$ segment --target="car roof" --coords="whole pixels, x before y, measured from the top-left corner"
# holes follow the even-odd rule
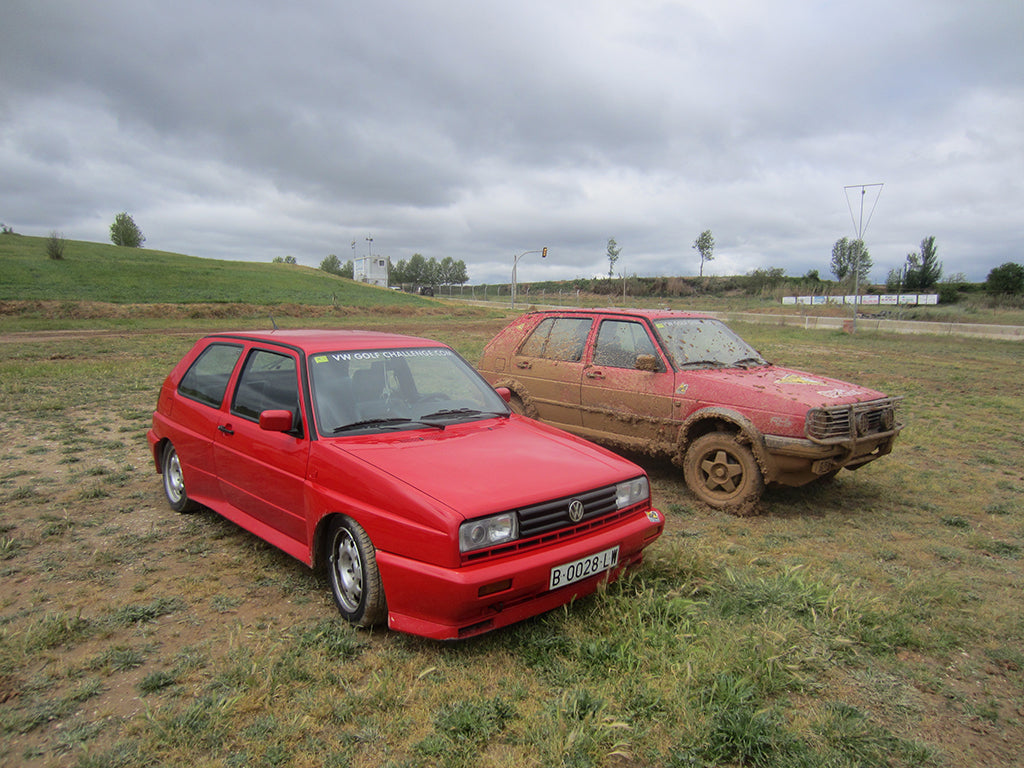
[[[635,309],[607,307],[609,308],[568,308],[562,309],[540,310],[528,313],[532,315],[569,315],[573,314],[592,315],[596,314],[629,317],[641,317],[650,320],[672,318],[686,318],[713,319],[713,315],[706,313],[664,309]]]
[[[272,344],[300,349],[308,353],[356,349],[369,349],[431,346],[436,347],[447,346],[440,342],[419,337],[376,331],[341,329],[318,329],[286,330],[280,329],[269,331],[256,331],[226,332],[211,334],[203,338],[210,339],[229,339]]]

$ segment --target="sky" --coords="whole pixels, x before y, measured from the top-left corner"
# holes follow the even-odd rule
[[[128,212],[147,238],[144,247],[218,259],[264,261],[287,256],[314,268],[326,257],[451,258],[464,261],[472,284],[509,282],[515,260],[520,282],[608,275],[608,239],[621,248],[615,275],[696,276],[702,267],[693,241],[710,229],[716,245],[704,275],[734,275],[775,267],[797,277],[814,270],[828,278],[833,243],[862,234],[880,283],[931,235],[945,274],[982,282],[995,266],[1024,260],[1024,2],[1014,0],[861,0],[855,3],[805,0],[373,0],[4,0],[0,28],[0,221],[20,234],[106,242],[116,213]]]

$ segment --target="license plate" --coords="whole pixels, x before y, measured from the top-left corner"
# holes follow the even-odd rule
[[[582,580],[601,572],[609,570],[618,564],[619,546],[611,548],[577,560],[553,567],[550,574],[549,589],[553,590]]]

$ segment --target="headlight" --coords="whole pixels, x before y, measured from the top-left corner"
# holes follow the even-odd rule
[[[518,519],[515,513],[505,513],[495,516],[468,521],[460,525],[459,536],[460,552],[467,552],[515,540],[518,536]]]
[[[648,478],[644,476],[616,485],[616,505],[617,509],[622,509],[648,499],[650,495]]]

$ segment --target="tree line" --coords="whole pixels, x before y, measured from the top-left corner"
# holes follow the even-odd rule
[[[388,257],[388,281],[390,285],[412,285],[419,286],[462,285],[469,281],[466,265],[463,260],[455,260],[450,257],[444,257],[440,261],[433,257],[427,259],[415,252],[408,260],[400,260],[394,265]],[[354,260],[348,260],[343,264],[335,254],[331,254],[320,263],[320,270],[351,279],[354,278]]]

